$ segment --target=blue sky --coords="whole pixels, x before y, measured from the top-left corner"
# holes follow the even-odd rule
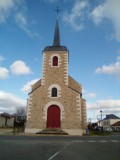
[[[103,116],[113,113],[120,117],[120,0],[48,0],[0,0],[0,112],[7,112],[11,113],[15,112],[15,108],[18,107],[25,106],[29,91],[30,91],[30,86],[42,77],[42,51],[47,45],[52,45],[55,26],[56,14],[54,11],[58,5],[61,10],[59,17],[59,21],[61,44],[67,46],[69,53],[69,74],[81,84],[83,88],[83,96],[87,101],[87,117],[92,119],[94,121],[100,118],[100,110],[102,110]]]

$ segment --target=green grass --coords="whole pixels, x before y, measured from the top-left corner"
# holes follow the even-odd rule
[[[112,134],[110,132],[100,131],[90,131],[90,134],[88,135],[99,135],[97,136],[101,135],[99,136],[103,135],[101,136],[107,136]]]

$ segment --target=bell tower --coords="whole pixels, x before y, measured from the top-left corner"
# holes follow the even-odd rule
[[[56,83],[60,85],[68,85],[68,51],[67,47],[63,46],[60,45],[60,35],[59,28],[58,17],[57,15],[56,22],[54,36],[53,40],[53,44],[52,46],[48,46],[44,48],[43,53],[43,60],[42,77],[42,85],[51,84]]]
[[[54,34],[53,40],[53,44],[50,46],[46,46],[43,50],[42,78],[35,83],[32,87],[32,89],[29,95],[27,106],[27,121],[25,131],[27,133],[43,133],[48,132],[49,129],[59,129],[71,135],[81,135],[85,133],[86,123],[86,100],[82,98],[82,86],[68,74],[68,56],[69,52],[66,46],[62,46],[60,40],[60,33],[59,28],[58,17],[57,15]],[[56,9],[57,13],[59,12],[59,8]]]

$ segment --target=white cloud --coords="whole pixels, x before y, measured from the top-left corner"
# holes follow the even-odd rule
[[[87,112],[90,119],[91,117],[92,121],[98,121],[101,117],[100,111],[102,111],[102,117],[103,119],[106,115],[107,114],[114,114],[118,116],[120,116],[120,100],[118,99],[119,100],[109,99],[105,99],[103,100],[99,100],[95,103],[88,103],[87,101]]]
[[[8,76],[9,72],[6,68],[2,67],[0,67],[0,79],[6,79]]]
[[[2,23],[7,22],[7,18],[11,17],[9,16],[13,17],[13,16],[15,17],[15,21],[20,28],[31,37],[33,38],[34,37],[41,38],[39,34],[30,30],[29,27],[28,22],[28,18],[26,12],[26,6],[24,2],[24,0],[0,0],[0,23]],[[34,20],[29,21],[31,22],[32,25],[33,23],[33,21],[35,22],[35,20]],[[18,7],[19,6],[21,7]]]
[[[0,9],[3,10],[7,10],[9,8],[13,7],[14,4],[13,0],[3,0],[5,1],[1,0],[0,1]]]
[[[108,99],[106,100],[101,100],[97,101],[97,105],[98,103],[99,107],[106,108],[113,108],[114,110],[114,107],[119,107],[120,110],[120,100]]]
[[[14,7],[16,1],[14,0],[0,0],[0,23],[3,23],[7,20],[6,19],[10,13],[9,14],[10,10]]]
[[[103,66],[96,69],[95,72],[96,73],[101,73],[108,74],[112,74],[117,76],[120,77],[120,57],[118,57],[117,60],[118,61],[109,65],[103,65]]]
[[[120,63],[120,56],[118,56],[117,58],[117,62],[118,60]]]
[[[21,27],[22,29],[23,26],[26,27],[28,26],[26,15],[22,13],[17,13],[15,17],[17,22]]]
[[[96,103],[90,103],[88,102],[86,103],[87,109],[93,110],[94,108],[96,110],[97,108],[98,110],[97,105]]]
[[[10,67],[12,73],[16,75],[20,75],[29,74],[31,73],[31,71],[30,67],[29,67],[25,64],[26,63],[20,60],[17,61],[15,61]]]
[[[113,24],[115,32],[114,35],[117,40],[120,41],[120,0],[105,0],[104,3],[101,4],[95,8],[94,9],[91,14],[91,16],[96,25],[98,25],[102,22],[104,21],[102,20],[108,20]]]
[[[91,92],[86,92],[83,88],[83,96],[90,98],[95,98],[96,96],[96,94]]]
[[[32,80],[26,84],[25,84],[21,90],[22,91],[26,93],[29,93],[31,90],[31,86],[36,83],[39,79],[36,79]]]
[[[86,96],[90,98],[95,98],[96,96],[96,94],[94,93],[86,93],[85,97]]]
[[[86,1],[75,1],[74,5],[71,11],[71,13],[65,12],[63,17],[63,21],[64,21],[70,25],[72,26],[72,28],[76,30],[77,31],[78,31],[84,28],[83,22],[85,14],[85,10],[88,5],[88,2]]]
[[[26,100],[20,98],[10,93],[6,92],[0,90],[0,112],[14,113],[17,107],[26,107]]]
[[[16,13],[15,18],[15,20],[19,27],[25,31],[29,36],[33,38],[34,37],[41,38],[39,34],[35,32],[33,32],[29,29],[28,20],[28,19],[25,13],[19,12],[20,13]],[[33,24],[33,19],[32,22]]]
[[[106,114],[111,114],[111,113],[115,114],[120,113],[120,100],[118,99],[119,100],[111,99],[106,99],[102,100],[99,100],[95,103],[87,103],[87,108],[89,111],[92,110],[96,111],[96,113],[99,113],[101,109],[103,111],[101,112],[105,115]]]
[[[0,62],[4,61],[5,59],[1,54],[0,57]]]

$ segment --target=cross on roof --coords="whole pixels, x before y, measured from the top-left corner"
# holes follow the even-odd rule
[[[56,10],[53,10],[57,12],[57,16],[61,10],[60,11],[59,7],[58,5]]]

